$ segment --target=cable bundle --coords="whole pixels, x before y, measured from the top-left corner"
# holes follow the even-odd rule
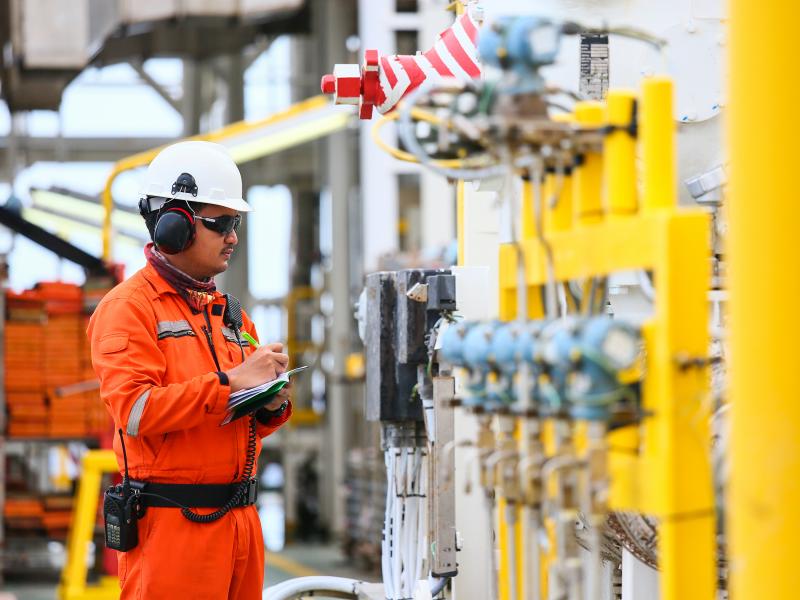
[[[382,572],[387,600],[409,600],[413,598],[416,584],[427,572],[426,558],[427,538],[427,499],[428,461],[427,452],[422,448],[402,447],[385,450],[385,459],[388,479],[384,531],[382,546]]]

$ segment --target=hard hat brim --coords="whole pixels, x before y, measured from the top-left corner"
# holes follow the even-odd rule
[[[166,199],[173,199],[184,200],[188,202],[193,202],[220,206],[232,209],[241,212],[251,212],[253,209],[247,202],[240,198],[218,198],[196,197],[189,193],[183,192],[177,192]]]

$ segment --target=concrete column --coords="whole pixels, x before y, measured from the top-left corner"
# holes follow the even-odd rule
[[[348,444],[350,437],[350,423],[351,401],[349,385],[345,381],[345,361],[352,348],[352,333],[354,328],[351,291],[350,263],[349,208],[353,185],[354,159],[348,132],[342,131],[331,135],[324,142],[326,159],[325,176],[332,200],[332,220],[333,242],[329,292],[333,299],[333,312],[329,335],[329,351],[334,358],[333,375],[327,382],[328,398],[325,460],[327,465],[330,513],[329,522],[334,535],[343,533],[345,525],[345,499],[343,486]],[[319,46],[327,63],[345,62],[347,58],[345,39],[355,31],[355,4],[351,2],[325,2],[315,3],[322,17],[323,44]]]
[[[249,288],[248,231],[246,214],[243,219],[238,235],[239,241],[238,249],[230,263],[228,270],[218,278],[219,287],[224,291],[233,295],[238,298],[246,310],[252,310],[254,303]],[[232,54],[220,58],[219,62],[221,67],[220,71],[224,74],[224,85],[226,102],[224,112],[226,124],[244,120],[244,77],[242,56],[238,54]],[[246,186],[247,177],[245,171],[243,179]],[[247,191],[246,187],[243,191],[246,200]]]
[[[181,100],[183,121],[184,121],[183,134],[185,137],[197,134],[200,130],[202,91],[200,67],[197,60],[189,58],[183,60],[182,96]]]
[[[371,128],[380,116],[376,111],[372,121],[364,121],[360,127],[361,142],[360,151],[361,181],[363,212],[363,264],[367,272],[374,271],[377,267],[380,256],[397,250],[399,246],[398,229],[398,191],[397,172],[400,166],[395,159],[377,148],[371,139]],[[366,49],[378,49],[381,55],[392,54],[395,48],[395,37],[389,25],[392,19],[394,3],[371,0],[359,0],[359,35],[361,42],[360,58]],[[384,140],[393,145],[397,144],[396,136],[392,136],[393,126],[388,124],[383,130]]]
[[[495,192],[475,192],[474,185],[467,183],[464,192],[464,264],[454,270],[457,278],[457,303],[460,313],[466,321],[496,318],[498,314],[498,277],[497,272],[500,219]],[[478,476],[474,460],[475,448],[457,447],[454,456],[456,503],[456,527],[464,543],[458,557],[459,575],[454,580],[455,596],[460,600],[484,600],[487,596],[492,547],[487,543],[487,532],[495,527],[495,521],[489,513],[481,486],[475,485],[471,494],[464,493],[467,479],[475,484]],[[477,418],[458,409],[455,418],[455,439],[477,439],[478,425]],[[456,379],[456,395],[462,394],[463,380]],[[468,472],[467,467],[471,464],[474,471]]]
[[[455,215],[455,187],[443,177],[422,168],[421,175],[421,240],[423,249],[446,246],[456,238]],[[420,17],[419,46],[418,50],[424,51],[433,46],[440,32],[453,23],[453,13],[443,9],[444,4],[438,0],[418,0]]]
[[[225,116],[227,124],[243,120],[244,116],[244,60],[242,54],[230,54],[221,58],[225,79],[226,95],[227,99],[226,104]]]

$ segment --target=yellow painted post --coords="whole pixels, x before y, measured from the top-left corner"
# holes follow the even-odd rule
[[[800,394],[797,383],[800,312],[796,301],[800,298],[800,247],[798,241],[796,149],[800,135],[797,100],[800,95],[800,81],[790,75],[795,72],[796,30],[800,17],[800,4],[795,0],[776,0],[766,3],[732,0],[730,6],[730,111],[727,134],[730,141],[731,181],[728,200],[728,248],[730,256],[730,337],[731,463],[727,513],[730,548],[730,589],[733,600],[767,599],[784,600],[798,597],[800,552],[796,537],[800,529]]]
[[[701,366],[680,366],[680,360],[704,359],[708,354],[708,310],[706,296],[710,284],[708,220],[705,215],[697,213],[675,214],[671,211],[663,211],[664,225],[655,243],[660,247],[654,266],[657,280],[654,323],[648,349],[643,401],[645,413],[651,415],[644,419],[643,457],[640,490],[644,511],[656,514],[660,522],[659,538],[660,600],[714,600],[716,596],[716,579],[715,510],[710,459],[711,438],[709,430],[710,410],[707,367]]]
[[[603,217],[602,194],[603,157],[601,152],[586,152],[580,165],[573,171],[573,185],[575,222],[581,225],[585,225],[601,221]],[[576,120],[582,127],[600,127],[603,123],[604,113],[602,104],[598,102],[580,102],[575,104],[575,114]]]
[[[640,434],[638,426],[630,425],[610,431],[606,437],[608,452],[609,496],[608,500],[609,508],[613,510],[631,510],[639,505],[639,497],[637,491],[638,475],[637,471],[638,463],[637,456],[640,444]]]
[[[621,216],[634,214],[638,211],[636,165],[636,140],[630,129],[634,115],[635,92],[627,90],[611,90],[607,95],[606,123],[614,129],[608,133],[604,146],[604,186],[605,208],[610,215]]]
[[[59,595],[59,600],[80,600],[85,598],[108,599],[117,598],[119,594],[118,584],[110,578],[105,578],[98,587],[87,587],[87,572],[86,559],[88,543],[92,540],[97,514],[97,508],[103,473],[119,471],[114,453],[110,450],[94,450],[86,453],[83,457],[81,475],[79,482],[74,512],[67,543],[67,561],[62,573]]]
[[[642,88],[642,98],[640,114],[640,131],[642,147],[643,170],[642,174],[643,186],[643,210],[664,208],[675,206],[677,199],[677,181],[675,147],[675,122],[673,116],[673,83],[668,77],[653,77],[644,80]]]

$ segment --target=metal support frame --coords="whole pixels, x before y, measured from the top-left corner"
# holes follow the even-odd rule
[[[671,122],[671,81],[654,77],[643,84],[641,126],[644,190],[641,210],[637,211],[635,195],[626,212],[600,221],[553,228],[545,236],[552,250],[555,280],[564,282],[638,268],[653,271],[656,291],[655,314],[646,328],[647,360],[643,399],[644,417],[640,427],[625,427],[609,434],[610,507],[615,510],[634,510],[656,515],[660,518],[659,557],[661,572],[661,600],[712,600],[716,593],[715,508],[711,481],[708,384],[704,360],[708,353],[708,311],[706,298],[710,280],[709,266],[708,215],[699,209],[681,210],[675,207],[673,129],[662,124]],[[517,252],[523,253],[528,298],[536,298],[548,280],[545,250],[537,238],[500,246],[500,318],[507,321],[517,317]],[[615,148],[615,140],[608,139],[605,155],[607,173],[613,174],[606,197],[618,200],[616,185],[627,187],[630,182],[620,173],[629,172],[635,156],[629,140],[621,140],[627,147]],[[532,302],[528,318],[541,318],[538,307]],[[509,574],[506,560],[506,570],[500,569],[501,580]]]
[[[141,60],[132,60],[129,64],[139,76],[141,80],[154,90],[162,99],[178,113],[182,115],[183,109],[182,102],[183,98],[175,98],[158,82],[147,72]]]
[[[112,450],[93,450],[86,453],[83,458],[73,518],[68,537],[66,564],[62,572],[61,584],[58,589],[58,600],[116,600],[120,595],[118,578],[110,576],[102,577],[98,583],[91,585],[87,584],[87,572],[86,559],[88,542],[92,540],[97,516],[97,511],[101,488],[102,474],[119,472],[116,456]]]
[[[433,377],[433,398],[435,430],[435,440],[430,446],[429,481],[428,489],[437,491],[430,496],[429,525],[430,571],[434,577],[453,576],[458,573],[457,560],[457,537],[455,517],[455,481],[450,472],[446,472],[443,466],[450,462],[448,453],[454,442],[454,409],[452,403],[455,397],[455,381],[453,377]]]

